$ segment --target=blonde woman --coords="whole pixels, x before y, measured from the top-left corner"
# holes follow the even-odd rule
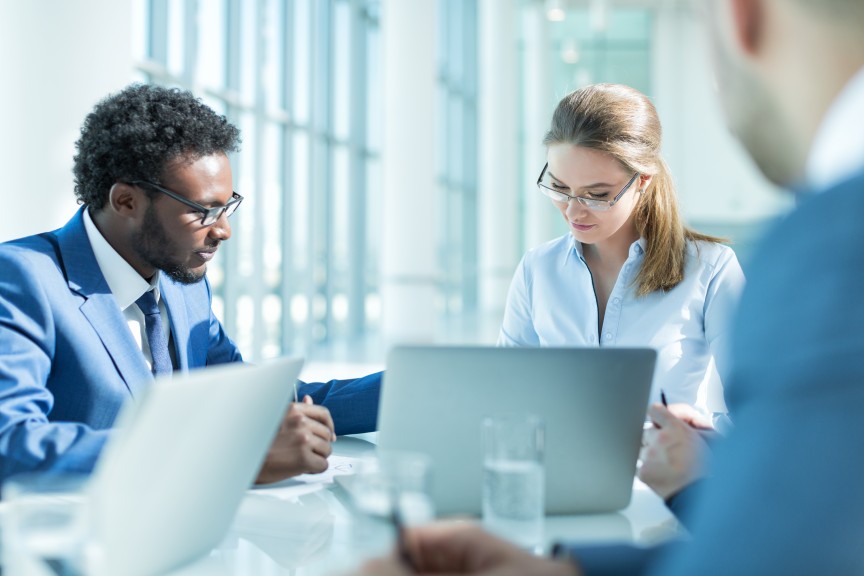
[[[654,347],[659,353],[651,401],[659,401],[661,389],[670,403],[696,404],[699,387],[715,378],[714,363],[721,374],[725,364],[724,340],[729,316],[744,285],[744,276],[734,253],[718,239],[690,230],[681,221],[672,177],[661,155],[661,126],[655,109],[647,97],[626,85],[597,84],[574,91],[559,102],[544,140],[548,156],[537,182],[538,190],[549,197],[568,225],[569,234],[528,251],[518,266],[509,293],[498,344],[508,346],[545,346]]]

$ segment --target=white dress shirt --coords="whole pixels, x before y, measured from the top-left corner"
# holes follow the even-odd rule
[[[699,389],[703,387],[700,407],[719,412],[725,410],[721,392],[708,392],[708,384],[717,380],[715,361],[721,375],[726,365],[725,343],[730,315],[737,303],[744,284],[744,276],[734,252],[726,246],[705,242],[688,242],[684,280],[672,290],[637,297],[634,282],[643,262],[645,242],[642,238],[631,245],[628,257],[611,292],[601,326],[592,277],[582,254],[582,244],[569,234],[528,251],[518,266],[510,288],[498,344],[506,346],[651,347],[659,352],[651,398],[652,403],[659,401],[661,388],[670,402],[684,402],[696,406]],[[703,398],[710,393],[715,400]]]
[[[169,343],[169,350],[172,361],[176,366],[175,355],[170,337],[170,321],[164,303],[161,299],[158,285],[160,272],[157,270],[150,282],[146,281],[105,239],[94,224],[89,214],[89,210],[85,210],[83,216],[84,224],[95,258],[121,312],[125,317],[130,330],[148,365],[152,367],[152,357],[147,339],[143,312],[135,303],[139,297],[149,290],[153,290],[156,300],[159,305],[163,328]]]
[[[847,84],[832,104],[822,121],[812,144],[807,163],[807,176],[808,184],[815,189],[823,190],[853,175],[864,167],[864,104],[864,68],[862,68]]]

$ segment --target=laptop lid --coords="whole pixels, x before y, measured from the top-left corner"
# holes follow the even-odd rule
[[[482,458],[481,453],[481,421],[487,415],[532,413],[546,421],[546,510],[547,514],[599,513],[621,509],[629,503],[656,358],[654,349],[598,348],[527,348],[396,346],[389,353],[380,402],[378,446],[382,449],[419,451],[432,457],[432,495],[438,515],[481,513]]]
[[[137,402],[126,404],[117,421],[118,428],[106,447],[94,473],[93,492],[94,529],[103,549],[103,573],[141,576],[161,573],[201,556],[218,545],[228,529],[247,490],[252,484],[294,392],[292,387],[302,367],[302,359],[286,358],[255,365],[235,363],[200,369],[155,382]]]

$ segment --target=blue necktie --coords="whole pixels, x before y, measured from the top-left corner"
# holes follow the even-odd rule
[[[152,290],[147,290],[136,302],[145,317],[145,330],[151,353],[152,362],[151,371],[156,376],[172,373],[173,368],[169,352],[167,339],[163,330],[162,320],[155,296]]]

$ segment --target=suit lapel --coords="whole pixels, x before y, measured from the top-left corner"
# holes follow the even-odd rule
[[[82,207],[74,217],[62,228],[57,232],[58,243],[62,257],[63,265],[70,290],[86,298],[79,309],[96,332],[132,396],[137,396],[152,380],[152,375],[141,352],[136,343],[99,267],[85,230],[82,212],[87,207]]]

